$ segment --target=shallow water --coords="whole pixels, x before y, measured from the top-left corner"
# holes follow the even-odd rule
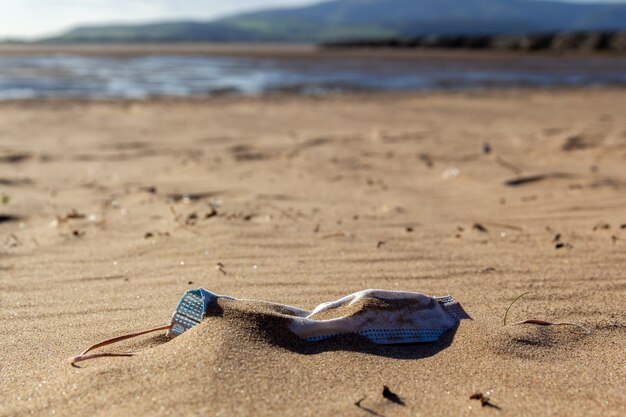
[[[626,57],[551,57],[545,56],[495,57],[404,57],[283,57],[279,58],[167,55],[124,57],[52,54],[44,55],[0,56],[0,100],[67,97],[76,98],[140,98],[158,96],[202,96],[227,93],[258,94],[267,92],[288,91],[310,94],[321,94],[331,91],[360,90],[458,90],[521,86],[549,87],[554,86],[626,85]]]

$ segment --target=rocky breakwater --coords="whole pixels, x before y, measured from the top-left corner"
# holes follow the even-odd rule
[[[512,35],[459,35],[455,36],[443,35],[428,35],[411,38],[366,39],[331,42],[322,44],[322,48],[351,48],[374,49],[457,49],[480,50],[521,51],[590,52],[626,53],[626,31],[616,31],[612,32],[580,32]]]

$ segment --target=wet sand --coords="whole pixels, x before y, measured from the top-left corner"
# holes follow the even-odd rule
[[[60,54],[106,56],[138,56],[171,54],[180,55],[216,55],[249,57],[247,56],[293,57],[316,54],[321,51],[317,46],[310,44],[279,44],[211,43],[194,42],[190,43],[181,42],[179,43],[126,43],[122,44],[58,43],[8,43],[0,44],[0,55],[39,55]]]
[[[544,50],[534,51],[510,50],[499,49],[471,50],[439,48],[427,49],[375,48],[343,48],[339,47],[327,48],[316,44],[254,43],[221,43],[199,42],[149,43],[82,43],[0,43],[0,56],[23,55],[39,55],[62,54],[85,56],[113,56],[128,57],[158,55],[180,55],[283,58],[287,59],[306,58],[312,59],[345,57],[350,58],[365,58],[376,59],[383,58],[416,59],[445,58],[459,60],[487,59],[485,60],[501,59],[503,66],[520,58],[537,57],[583,57],[590,60],[596,57],[602,59],[622,59],[624,54],[601,51]]]
[[[385,415],[620,416],[625,414],[626,282],[626,89],[580,90],[515,90],[484,93],[414,94],[353,94],[320,98],[284,95],[200,100],[9,102],[0,105],[0,393],[1,416],[49,415],[106,416],[146,415]],[[368,288],[415,291],[434,296],[453,295],[473,318],[435,344],[377,347],[356,336],[309,344],[286,331],[282,317],[254,305],[225,303],[221,317],[213,317],[171,342],[160,334],[125,343],[115,349],[142,351],[136,357],[101,359],[71,367],[66,360],[98,340],[167,323],[182,292],[198,287],[233,296],[278,302],[307,308]],[[504,310],[516,296],[528,291],[509,311],[508,323],[529,319],[575,322],[591,330],[590,335],[575,327],[503,326]],[[384,384],[403,401],[401,405],[382,395]],[[489,398],[489,406],[469,397],[478,391]],[[481,152],[487,142],[492,152]]]

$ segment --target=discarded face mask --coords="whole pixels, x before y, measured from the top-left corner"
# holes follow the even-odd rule
[[[221,300],[253,302],[276,307],[291,319],[288,329],[305,341],[314,342],[345,334],[358,334],[377,344],[391,344],[433,342],[438,340],[445,332],[458,326],[461,320],[471,318],[452,297],[432,297],[418,293],[380,290],[366,290],[349,295],[336,301],[321,304],[311,311],[304,310],[296,307],[260,301],[239,299],[212,293],[204,289],[200,288],[187,291],[180,300],[174,312],[170,325],[122,336],[99,343],[89,348],[80,355],[70,359],[72,364],[88,359],[110,356],[132,356],[135,352],[105,353],[88,354],[93,349],[152,332],[167,330],[170,337],[176,337],[197,325],[210,315],[211,306]]]
[[[320,341],[336,335],[355,333],[366,337],[375,343],[384,344],[428,342],[436,341],[448,330],[458,326],[460,319],[471,318],[452,297],[431,297],[418,293],[376,290],[365,290],[345,297],[339,300],[318,305],[312,312],[290,306],[275,304],[294,316],[289,327],[291,331],[306,341]],[[186,292],[180,300],[172,319],[169,335],[175,337],[197,325],[208,315],[209,306],[219,299],[238,300],[232,297],[218,295],[203,289],[194,289]],[[330,315],[334,312],[341,314],[338,318],[322,319],[326,315]]]

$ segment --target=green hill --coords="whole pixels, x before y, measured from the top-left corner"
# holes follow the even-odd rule
[[[250,41],[313,42],[360,38],[407,37],[428,34],[450,35],[457,34],[499,34],[586,30],[613,30],[626,28],[626,4],[600,4],[564,3],[552,1],[520,0],[336,0],[305,7],[270,10],[239,15],[210,22],[168,22],[139,25],[90,26],[77,28],[47,41],[104,42]]]

